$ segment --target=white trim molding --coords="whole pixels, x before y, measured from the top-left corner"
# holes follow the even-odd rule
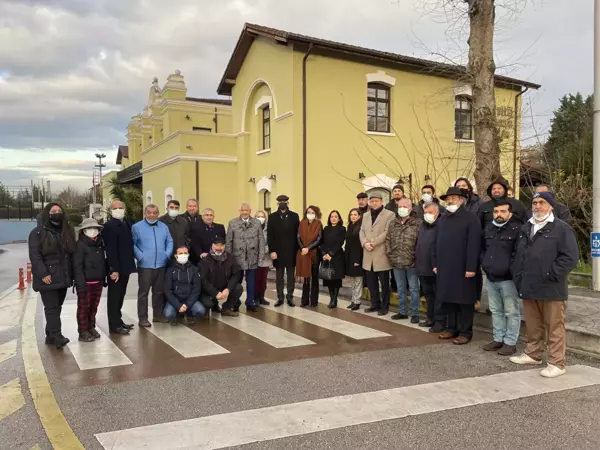
[[[257,193],[259,193],[264,190],[267,191],[272,192],[273,184],[273,180],[267,177],[263,177],[258,181],[256,183],[256,187]]]
[[[246,131],[245,125],[246,120],[245,119],[247,111],[249,99],[252,94],[257,86],[264,84],[269,88],[272,98],[272,109],[274,114],[274,118],[278,116],[277,111],[277,105],[275,92],[271,85],[265,80],[261,78],[255,80],[247,91],[242,110],[241,127],[241,133]]]
[[[380,83],[391,87],[395,86],[396,82],[396,78],[395,78],[381,70],[376,71],[378,72],[370,73],[366,74],[367,83]]]
[[[292,116],[293,116],[293,111],[289,111],[279,116],[274,119],[276,121],[280,121]]]
[[[268,105],[270,110],[272,109],[272,97],[270,96],[263,96],[255,103],[254,107],[255,111],[255,115],[258,115],[259,110],[264,108],[264,107]]]
[[[166,212],[168,205],[168,201],[175,199],[175,195],[174,190],[172,187],[168,187],[164,190],[165,210]],[[171,198],[169,199],[168,197],[170,196]]]
[[[388,176],[384,174],[376,174],[376,175],[365,178],[362,181],[364,191],[375,188],[382,188],[387,189],[391,191],[394,185],[397,184],[397,179]]]
[[[152,191],[147,191],[146,194],[145,199],[146,203],[145,204],[146,206],[153,203],[153,196]]]
[[[230,156],[211,154],[203,154],[201,155],[175,155],[165,160],[155,164],[142,169],[140,173],[144,174],[158,169],[181,161],[196,161],[213,162],[236,163],[238,162],[238,158],[235,156]]]
[[[381,132],[367,131],[366,134],[371,135],[380,136],[395,137],[396,135],[395,133],[391,132],[389,133]]]
[[[270,147],[269,149],[265,149],[257,151],[256,154],[257,155],[265,154],[270,152],[271,151]]]
[[[473,96],[472,91],[472,87],[469,85],[459,85],[454,87],[454,96],[466,96],[471,97]]]
[[[475,142],[475,140],[463,139],[454,139],[455,142],[460,143],[467,143],[474,144]]]

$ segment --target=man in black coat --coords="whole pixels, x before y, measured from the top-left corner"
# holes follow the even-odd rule
[[[478,212],[478,216],[481,224],[481,228],[484,229],[493,222],[493,211],[495,204],[495,200],[503,200],[508,199],[511,205],[513,215],[524,222],[529,218],[529,214],[522,202],[516,199],[508,197],[508,184],[506,180],[501,178],[490,184],[487,190],[487,193],[491,200],[481,203]]]
[[[447,329],[440,335],[440,339],[453,339],[453,343],[457,345],[467,344],[472,338],[472,328],[474,313],[474,306],[476,299],[476,288],[475,277],[480,257],[481,229],[478,219],[464,208],[467,196],[458,188],[452,187],[440,198],[447,203],[447,214],[439,219],[434,256],[434,272],[437,276],[437,293],[447,312]]]
[[[197,199],[189,199],[186,204],[186,212],[180,216],[188,222],[188,247],[190,250],[190,261],[196,266],[201,258],[195,253],[194,248],[196,248],[200,245],[196,242],[198,238],[197,228],[202,222],[201,217],[199,214],[199,207]]]
[[[287,277],[286,283],[287,289],[287,294],[286,299],[289,306],[295,306],[293,299],[293,294],[295,286],[295,274],[296,256],[298,248],[297,237],[299,222],[299,217],[297,213],[289,210],[289,197],[286,195],[279,195],[276,199],[278,203],[278,210],[270,215],[268,220],[267,241],[274,267],[276,268],[276,287],[278,300],[274,306],[278,307],[282,305],[284,301],[284,273]]]
[[[177,200],[170,200],[167,205],[167,212],[158,219],[167,225],[173,241],[173,248],[176,250],[181,247],[189,247],[190,242],[189,239],[189,224],[187,220],[180,215],[180,202]]]
[[[492,316],[493,340],[482,348],[487,351],[497,351],[500,356],[510,356],[516,352],[516,345],[520,330],[521,320],[519,296],[513,281],[510,268],[515,249],[515,245],[523,222],[512,214],[511,204],[508,199],[498,200],[494,210],[494,222],[484,229],[482,243],[482,268],[485,272],[487,277],[487,287],[489,306]]]
[[[557,217],[565,222],[571,226],[573,225],[573,218],[570,211],[569,207],[567,205],[556,202],[553,208],[553,214]],[[554,197],[554,193],[550,190],[548,186],[543,184],[536,187],[536,193],[543,192],[550,192]]]
[[[214,222],[215,216],[214,210],[210,208],[205,208],[202,213],[201,221],[197,225],[193,227],[192,244],[193,253],[195,253],[201,259],[207,256],[211,251],[213,243],[219,238],[226,238],[226,231],[224,225]]]
[[[222,315],[236,317],[240,314],[238,311],[241,297],[243,290],[239,276],[240,268],[234,256],[225,252],[225,238],[221,237],[217,237],[214,242],[208,255],[201,260],[199,267],[202,287],[201,296],[201,302],[208,309],[215,311],[219,301],[223,301],[222,309],[220,311]]]
[[[432,185],[424,185],[421,190],[422,194],[422,198],[417,205],[413,207],[413,211],[417,218],[423,219],[424,215],[424,206],[430,203],[435,203],[438,205],[438,209],[441,214],[445,213],[445,207],[441,205],[439,199],[435,197],[435,187]]]
[[[426,203],[424,207],[424,215],[423,222],[420,228],[415,251],[416,261],[416,268],[419,276],[422,296],[425,296],[427,305],[427,319],[418,325],[422,327],[430,327],[429,331],[433,333],[441,333],[444,329],[446,325],[446,315],[440,302],[436,298],[436,276],[433,270],[433,255],[436,242],[438,229],[437,224],[440,213],[440,209],[438,203]]]
[[[102,235],[105,245],[109,269],[107,300],[107,310],[110,333],[128,334],[133,325],[123,323],[121,311],[130,275],[136,271],[131,226],[125,219],[125,204],[119,201],[113,201],[111,205],[111,217],[106,223],[102,231]]]
[[[575,233],[567,223],[555,218],[552,209],[555,203],[554,197],[548,192],[535,193],[532,200],[532,209],[533,217],[520,229],[512,271],[516,287],[522,300],[527,330],[527,344],[522,355],[510,358],[511,362],[518,364],[542,364],[546,329],[548,337],[548,366],[540,372],[541,376],[552,378],[565,374],[566,333],[565,328],[565,303],[568,297],[568,274],[576,267],[579,256]]]

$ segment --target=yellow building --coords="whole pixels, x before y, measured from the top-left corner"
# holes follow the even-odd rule
[[[147,105],[141,113],[133,117],[128,127],[128,147],[119,152],[123,169],[116,177],[138,183],[141,176],[145,202],[155,202],[162,210],[169,199],[199,198],[201,208],[212,207],[222,223],[235,216],[240,202],[247,200],[255,210],[274,208],[277,194],[289,194],[292,209],[300,211],[308,204],[317,204],[324,212],[339,208],[343,215],[356,204],[355,193],[378,189],[388,196],[392,186],[400,180],[414,201],[418,200],[421,185],[434,184],[440,192],[459,176],[473,177],[475,159],[471,121],[471,90],[463,67],[450,65],[313,38],[246,23],[217,89],[219,95],[229,96],[231,100],[200,99],[188,97],[183,75],[178,71],[169,76],[162,89],[156,78],[151,86]],[[502,76],[496,76],[497,110],[502,140],[501,166],[504,176],[512,183],[515,166],[521,118],[521,93],[530,88],[537,89],[539,85]]]

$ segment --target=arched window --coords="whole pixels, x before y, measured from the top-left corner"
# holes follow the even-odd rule
[[[390,133],[390,87],[380,83],[368,83],[367,102],[367,118],[368,124],[367,131],[376,132]]]
[[[146,196],[146,205],[154,203],[153,202],[153,198],[152,191],[147,191]]]
[[[263,208],[265,212],[266,212],[268,216],[270,214],[272,210],[271,205],[271,195],[270,191],[266,190],[263,193]]]
[[[167,187],[164,192],[165,200],[165,211],[167,208],[168,202],[174,199],[174,189],[171,187]]]
[[[462,95],[462,96],[455,96],[455,139],[460,140],[473,140],[472,112],[472,101],[470,97]]]

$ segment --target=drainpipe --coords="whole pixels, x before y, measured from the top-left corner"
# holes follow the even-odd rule
[[[514,128],[513,132],[514,136],[513,145],[513,184],[512,182],[513,193],[516,193],[517,173],[517,162],[518,158],[517,154],[518,136],[518,123],[519,113],[518,115],[519,107],[519,99],[523,94],[529,90],[529,87],[525,87],[525,89],[521,91],[515,96],[514,107]]]
[[[311,43],[306,54],[304,55],[302,63],[302,95],[303,113],[302,117],[303,137],[303,151],[302,155],[303,161],[303,179],[302,183],[303,185],[303,211],[305,211],[307,207],[307,126],[306,122],[307,114],[307,105],[306,72],[306,65],[308,57],[313,49],[313,44]]]
[[[215,133],[218,133],[218,112],[217,107],[215,107],[214,114],[213,122],[215,123]]]

